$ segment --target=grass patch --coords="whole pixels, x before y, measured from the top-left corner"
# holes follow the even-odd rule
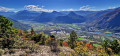
[[[97,44],[93,44],[94,47],[103,47],[101,45]]]
[[[78,37],[79,40],[83,40],[83,38]]]

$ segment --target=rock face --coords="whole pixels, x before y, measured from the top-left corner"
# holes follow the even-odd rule
[[[91,25],[102,28],[105,27],[109,28],[120,27],[120,8],[119,8],[115,9],[115,10],[104,14],[99,17],[91,23]]]

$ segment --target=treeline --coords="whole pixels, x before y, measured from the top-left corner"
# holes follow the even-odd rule
[[[107,53],[110,55],[115,54],[119,54],[120,56],[120,42],[119,44],[118,40],[114,40],[111,42],[107,41],[109,40],[104,40],[103,44],[102,45]]]

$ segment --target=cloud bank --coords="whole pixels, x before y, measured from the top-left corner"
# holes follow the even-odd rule
[[[74,11],[74,9],[70,8],[72,9],[64,9],[61,11]]]
[[[8,8],[0,6],[0,11],[4,12],[8,12],[9,11],[16,10],[12,8]]]
[[[80,9],[78,10],[85,11],[94,11],[96,10],[92,8],[95,8],[88,5],[80,7]]]
[[[48,12],[52,12],[53,10],[44,9],[45,6],[38,7],[40,6],[38,5],[25,5],[25,7],[24,5],[25,9],[32,11],[41,11]]]
[[[62,11],[79,11],[77,10],[82,11],[96,11],[96,9],[93,9],[96,7],[91,7],[90,5],[87,5],[83,6],[76,10],[71,8],[72,9],[62,9]]]

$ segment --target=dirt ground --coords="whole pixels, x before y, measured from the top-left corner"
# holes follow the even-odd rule
[[[39,48],[41,49],[37,51],[36,49],[36,52],[27,53],[27,51],[25,51],[30,49],[14,49],[14,53],[9,54],[11,53],[8,52],[10,51],[6,52],[7,53],[2,56],[62,56],[58,53],[63,52],[65,55],[66,56],[70,55],[68,54],[75,51],[68,47],[59,47],[60,52],[52,52],[50,47],[48,46],[40,46]]]

